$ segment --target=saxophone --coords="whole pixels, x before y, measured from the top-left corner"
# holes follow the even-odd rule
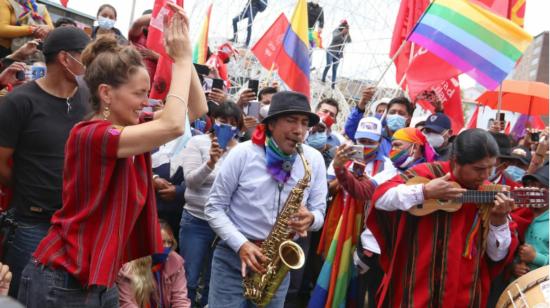
[[[267,270],[263,275],[255,272],[250,273],[243,279],[244,296],[259,307],[264,307],[270,302],[286,275],[290,269],[298,269],[302,267],[305,261],[304,252],[298,244],[289,239],[291,232],[288,225],[292,215],[298,212],[302,202],[304,191],[309,185],[311,177],[311,169],[304,156],[302,147],[299,143],[297,146],[297,152],[304,166],[304,176],[291,191],[268,237],[262,244],[260,248],[267,260],[261,265]]]

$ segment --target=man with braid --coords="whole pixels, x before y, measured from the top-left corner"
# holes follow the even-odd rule
[[[380,263],[385,275],[377,294],[377,307],[486,307],[491,276],[499,272],[503,265],[509,262],[517,245],[517,238],[511,232],[507,216],[513,206],[513,200],[501,193],[497,193],[493,206],[465,204],[456,212],[437,211],[425,216],[414,216],[406,211],[428,199],[448,200],[461,197],[466,189],[477,190],[486,183],[498,156],[498,145],[489,133],[480,129],[471,129],[461,133],[455,140],[450,161],[418,164],[376,188],[373,198],[374,207],[367,220],[367,226],[373,233],[381,249]],[[407,181],[416,176],[429,178],[428,184],[404,185]],[[449,181],[456,181],[463,188],[455,188]]]

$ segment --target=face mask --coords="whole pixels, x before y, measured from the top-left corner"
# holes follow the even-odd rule
[[[412,145],[411,147],[401,150],[391,150],[389,156],[393,163],[396,168],[400,168],[402,169],[407,167],[413,162],[414,158],[411,152]]]
[[[444,142],[444,138],[442,135],[435,133],[426,133],[425,136],[429,144],[434,148],[439,148]]]
[[[75,78],[75,82],[79,83],[78,82],[78,80],[83,80],[84,74],[76,74],[66,66],[65,67],[69,73],[73,75]],[[83,70],[85,70],[85,67],[82,62],[77,59],[69,53],[67,51],[67,54],[72,60],[76,62],[80,65],[82,66]]]
[[[405,127],[406,122],[406,118],[397,114],[393,114],[391,115],[387,115],[386,119],[387,125],[387,126],[390,130],[394,132],[400,129]]]
[[[266,118],[268,114],[269,108],[270,105],[266,105],[262,107],[261,106],[259,113],[259,114],[262,118]]]
[[[364,155],[364,161],[367,162],[368,162],[376,158],[377,154],[378,145],[366,145],[365,144],[363,153]]]
[[[515,182],[521,182],[523,176],[525,175],[526,171],[516,166],[508,166],[504,171],[504,172],[508,178]]]
[[[98,26],[103,29],[109,30],[113,28],[115,24],[115,20],[110,19],[102,16],[99,16],[98,19]]]
[[[313,147],[313,148],[320,149],[324,147],[324,146],[327,142],[327,137],[326,133],[315,132],[317,133],[310,134],[307,139],[307,144]]]

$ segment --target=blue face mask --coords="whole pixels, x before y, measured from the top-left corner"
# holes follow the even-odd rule
[[[102,16],[99,16],[97,20],[98,21],[98,25],[100,28],[108,30],[113,28],[115,24],[116,21]]]
[[[526,171],[516,166],[508,166],[504,171],[505,175],[511,180],[517,183],[521,181],[526,172]]]
[[[206,121],[205,121],[201,119],[196,119],[193,124],[195,129],[196,129],[202,132],[203,134],[206,130]]]
[[[406,123],[406,118],[397,114],[393,114],[391,115],[387,115],[386,119],[387,125],[388,128],[393,132],[405,127]]]
[[[327,135],[325,132],[319,133],[321,132],[315,132],[317,133],[310,134],[306,140],[307,144],[314,148],[318,149],[322,149],[323,147],[327,142]]]

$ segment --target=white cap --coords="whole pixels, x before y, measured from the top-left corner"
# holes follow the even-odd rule
[[[388,105],[391,99],[392,98],[386,97],[384,97],[374,102],[371,106],[370,110],[372,114],[375,114],[378,106],[379,105],[383,103]]]
[[[380,120],[374,117],[366,117],[361,119],[358,125],[358,127],[354,137],[356,140],[362,138],[366,138],[370,139],[374,141],[379,141],[382,134],[382,125]]]

